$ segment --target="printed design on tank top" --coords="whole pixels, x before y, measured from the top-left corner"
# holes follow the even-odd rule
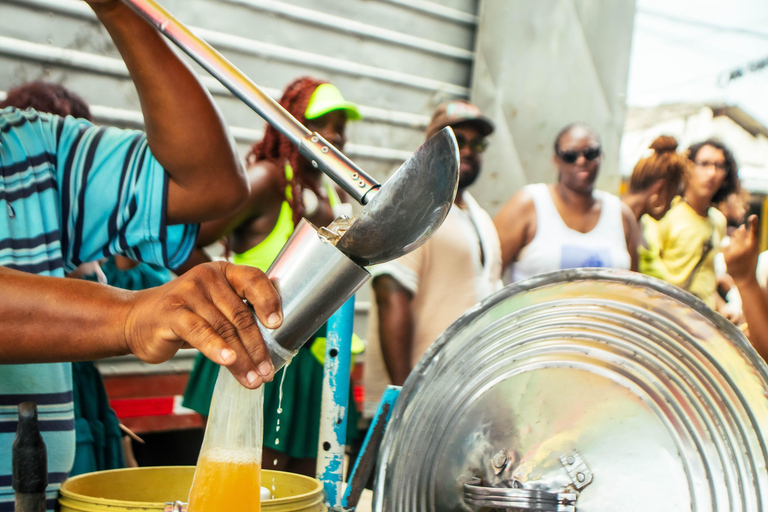
[[[561,248],[561,260],[560,269],[566,269],[588,267],[592,267],[613,268],[614,266],[610,253],[610,249],[605,247],[588,247],[572,245],[563,245]]]

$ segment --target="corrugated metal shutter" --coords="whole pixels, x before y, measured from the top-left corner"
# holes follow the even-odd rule
[[[443,0],[440,4],[421,0],[328,0],[321,3],[308,0],[165,0],[161,3],[276,98],[284,86],[295,77],[308,74],[334,82],[349,99],[360,104],[366,120],[350,125],[348,153],[359,165],[379,179],[386,179],[423,140],[423,130],[434,106],[445,98],[468,96],[476,25],[477,0]],[[90,102],[99,123],[136,126],[141,122],[137,98],[121,59],[86,4],[79,0],[0,0],[0,92],[35,78],[63,83]],[[201,75],[221,108],[244,153],[248,146],[262,135],[263,121],[201,70]]]
[[[479,0],[335,0],[160,0],[161,4],[188,25],[274,97],[279,97],[284,86],[296,77],[309,74],[335,83],[348,99],[359,104],[366,119],[349,125],[347,152],[359,166],[383,182],[424,141],[424,129],[434,108],[440,101],[469,95]],[[88,6],[82,0],[0,0],[0,97],[12,87],[37,78],[61,83],[81,95],[92,107],[97,123],[141,127],[138,98],[120,57]],[[250,144],[261,138],[264,121],[199,68],[200,75],[218,103],[237,140],[244,157]],[[365,336],[368,287],[359,292],[355,331]]]

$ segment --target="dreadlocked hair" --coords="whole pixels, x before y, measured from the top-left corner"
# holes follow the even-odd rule
[[[254,144],[246,157],[246,164],[250,166],[260,161],[268,160],[275,164],[279,172],[279,179],[283,189],[290,184],[292,194],[288,199],[293,212],[293,219],[294,225],[298,224],[304,213],[304,207],[302,199],[303,190],[307,188],[320,195],[317,185],[305,179],[305,167],[310,164],[299,152],[297,147],[271,125],[267,125],[264,135],[261,141]],[[301,77],[290,83],[285,89],[279,104],[305,126],[307,123],[305,113],[310,99],[317,87],[326,82],[310,77]],[[285,174],[284,169],[286,162],[293,168],[293,178],[289,184]]]

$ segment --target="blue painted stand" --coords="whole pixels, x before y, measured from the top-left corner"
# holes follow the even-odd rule
[[[328,322],[322,396],[319,443],[317,463],[317,478],[323,483],[327,497],[327,503],[330,508],[337,508],[341,506],[341,496],[343,477],[344,450],[346,438],[348,404],[350,377],[352,328],[354,317],[354,295],[337,312],[332,315]]]

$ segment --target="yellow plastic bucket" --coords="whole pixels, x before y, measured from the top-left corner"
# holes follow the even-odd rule
[[[187,501],[195,469],[194,466],[170,466],[121,469],[84,474],[66,480],[61,487],[59,500],[62,512],[114,512],[163,511],[166,502]],[[323,503],[323,487],[318,480],[300,475],[278,471],[262,470],[262,486],[272,489],[274,499],[262,502],[261,510],[265,512],[323,512],[327,510]]]

